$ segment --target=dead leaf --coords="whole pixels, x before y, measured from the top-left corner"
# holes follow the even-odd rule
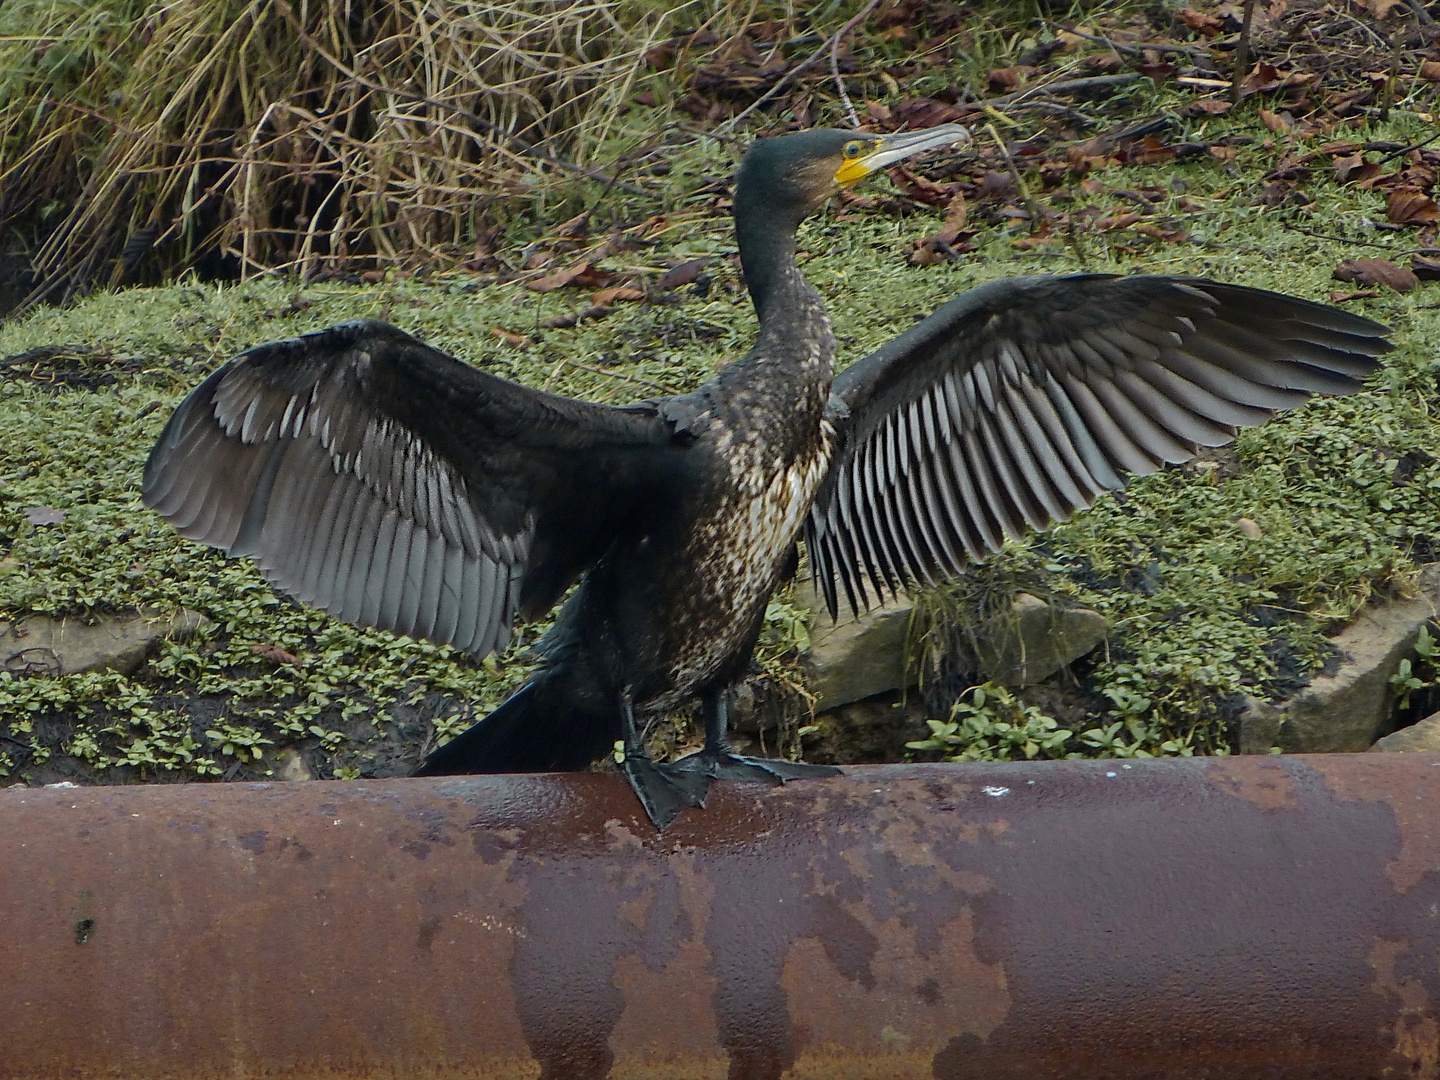
[[[1015,239],[1011,241],[1011,246],[1019,250],[1030,250],[1049,242],[1052,238],[1052,231],[1048,221],[1043,223],[1035,232],[1028,236]]]
[[[1337,304],[1359,299],[1375,298],[1380,295],[1378,290],[1372,289],[1345,292],[1337,291],[1328,291],[1326,295],[1331,302]]]
[[[1177,70],[1176,65],[1166,62],[1156,62],[1154,63],[1143,63],[1136,66],[1136,70],[1141,74],[1146,76],[1158,83],[1173,75]]]
[[[636,301],[643,300],[646,295],[643,291],[632,287],[622,286],[614,286],[593,292],[590,299],[597,306],[609,306],[618,301]]]
[[[1421,80],[1433,82],[1440,82],[1440,61],[1427,60],[1422,62],[1419,69],[1418,75]]]
[[[1430,197],[1419,191],[1402,190],[1391,192],[1387,206],[1387,217],[1392,222],[1404,225],[1418,225],[1433,224],[1440,220],[1440,208]]]
[[[49,506],[40,506],[36,507],[25,508],[22,512],[27,522],[34,525],[43,526],[58,524],[65,520],[66,512]]]
[[[1358,4],[1377,18],[1382,19],[1388,18],[1394,8],[1398,6],[1404,6],[1404,0],[1357,0]]]
[[[1241,89],[1242,95],[1247,95],[1264,92],[1269,92],[1279,87],[1284,79],[1282,73],[1272,64],[1263,61],[1258,63],[1241,81]]]
[[[1440,258],[1418,255],[1412,256],[1411,269],[1420,280],[1440,280]]]
[[[1112,216],[1102,217],[1095,222],[1095,226],[1098,230],[1107,231],[1132,225],[1139,221],[1142,215],[1137,212],[1130,212]]]
[[[957,192],[951,199],[947,207],[947,216],[936,236],[948,245],[954,243],[965,227],[967,218],[967,208],[963,193]]]
[[[547,292],[573,284],[589,287],[604,286],[612,275],[604,271],[598,270],[587,260],[530,282],[527,286],[534,291]]]
[[[876,101],[866,100],[866,106],[867,112],[871,119],[880,123],[889,123],[892,118],[892,109],[887,105]]]
[[[1283,133],[1293,125],[1293,118],[1289,118],[1287,114],[1280,114],[1261,108],[1258,113],[1263,124],[1273,133]]]
[[[1175,148],[1151,137],[1146,136],[1138,146],[1129,148],[1126,157],[1127,162],[1134,164],[1151,165],[1168,163],[1174,160],[1175,154]]]
[[[583,212],[556,227],[555,234],[563,238],[572,239],[584,236],[588,231],[588,212]]]
[[[934,244],[933,239],[927,239],[915,241],[915,247],[908,259],[909,264],[913,266],[931,266],[946,261],[939,248]]]
[[[1196,99],[1185,106],[1187,113],[1215,115],[1226,113],[1234,106],[1230,100],[1214,97]]]
[[[1081,181],[1080,186],[1082,192],[1092,197],[1100,195],[1105,191],[1105,186],[1102,181],[1094,178],[1088,178]]]
[[[1255,539],[1261,538],[1263,534],[1259,525],[1250,518],[1241,516],[1235,520],[1235,524],[1244,535],[1250,538]]]
[[[1166,242],[1176,242],[1185,240],[1187,236],[1186,231],[1174,229],[1167,229],[1149,222],[1141,222],[1134,226],[1135,231]]]
[[[711,259],[707,256],[687,261],[670,269],[657,280],[656,287],[659,291],[664,292],[695,282],[710,263]]]
[[[543,320],[541,324],[548,328],[570,328],[581,322],[595,320],[602,318],[609,314],[611,309],[607,306],[597,304],[584,309],[563,315],[550,317]]]
[[[277,646],[269,644],[251,644],[250,651],[255,655],[276,664],[284,664],[300,668],[305,665],[293,654]]]
[[[526,335],[499,327],[492,327],[491,332],[506,344],[518,348],[525,348],[534,344],[533,340]]]
[[[1348,182],[1354,177],[1356,172],[1365,165],[1363,154],[1356,152],[1347,156],[1337,156],[1332,159],[1332,164],[1337,182],[1343,183]]]
[[[1233,162],[1236,158],[1238,154],[1238,148],[1234,146],[1211,145],[1208,149],[1208,152],[1213,159],[1223,164],[1227,164]]]
[[[1175,15],[1184,25],[1208,37],[1216,36],[1223,32],[1224,26],[1223,20],[1213,15],[1197,11],[1188,7],[1178,9]]]
[[[1022,85],[1026,79],[1037,71],[1035,67],[1027,65],[1014,65],[1009,67],[990,70],[987,79],[990,89],[1001,93],[1012,91]]]
[[[1337,280],[1367,285],[1382,285],[1401,293],[1412,291],[1419,285],[1417,276],[1410,270],[1383,259],[1361,258],[1342,261],[1331,275]]]

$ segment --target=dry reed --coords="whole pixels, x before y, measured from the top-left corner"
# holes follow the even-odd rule
[[[751,21],[776,10],[705,0],[663,6],[654,0],[287,0],[102,0],[6,0],[0,25],[0,222],[14,236],[28,237],[40,285],[30,299],[62,300],[96,282],[134,280],[143,256],[153,275],[195,266],[212,273],[249,275],[279,269],[310,275],[367,257],[376,265],[450,264],[473,255],[493,224],[527,202],[534,205],[577,176],[615,182],[594,164],[632,134],[618,126],[639,85],[658,78],[646,55],[660,42],[681,43],[668,76],[673,86],[689,70],[723,55]]]

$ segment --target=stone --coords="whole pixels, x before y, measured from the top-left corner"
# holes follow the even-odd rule
[[[1369,749],[1373,752],[1392,752],[1415,751],[1440,752],[1440,711],[1412,725],[1401,729],[1380,739]]]
[[[1333,641],[1343,660],[1335,674],[1316,676],[1310,684],[1279,706],[1248,697],[1239,719],[1241,753],[1267,754],[1276,746],[1286,752],[1364,752],[1393,725],[1392,716],[1395,697],[1389,683],[1403,659],[1411,656],[1421,627],[1440,612],[1440,562],[1422,568],[1414,597],[1371,602]]]
[[[315,774],[300,751],[293,747],[285,747],[275,754],[271,760],[272,779],[279,781],[297,782],[317,779]]]
[[[152,609],[142,609],[125,615],[106,615],[90,625],[73,618],[30,616],[13,623],[0,621],[0,669],[22,674],[64,675],[94,670],[113,670],[130,675],[142,665],[150,649],[162,639],[184,640],[211,623],[204,615],[184,609],[172,616],[164,616]]]
[[[1019,593],[1015,598],[1010,616],[993,619],[976,637],[978,676],[1013,689],[1021,689],[1038,683],[1095,649],[1108,636],[1109,624],[1103,615],[1090,609],[1060,607],[1027,593]]]
[[[796,605],[809,612],[810,648],[804,659],[807,689],[815,696],[815,712],[825,712],[850,703],[901,688],[914,681],[907,674],[905,645],[914,604],[903,595],[852,618],[843,603],[838,621],[831,620],[825,604],[808,582],[796,588]]]
[[[853,619],[842,613],[838,622],[832,622],[822,601],[808,584],[797,589],[796,604],[810,612],[811,649],[806,657],[806,687],[816,696],[815,711],[819,713],[916,684],[916,678],[906,665],[906,642],[914,607],[908,597],[896,598]],[[1108,635],[1108,621],[1091,609],[1060,607],[1025,592],[1016,595],[1010,616],[993,619],[977,636],[975,657],[964,660],[964,666],[977,668],[975,681],[993,680],[1014,689],[1036,684],[1094,649]]]

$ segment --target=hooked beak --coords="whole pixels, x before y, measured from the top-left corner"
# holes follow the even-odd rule
[[[961,145],[971,141],[970,132],[964,126],[954,123],[941,125],[920,131],[900,133],[881,137],[868,155],[846,160],[836,172],[834,178],[840,185],[849,186],[896,162],[929,150]]]

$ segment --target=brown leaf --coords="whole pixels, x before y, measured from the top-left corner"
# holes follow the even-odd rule
[[[1359,4],[1377,18],[1382,19],[1388,18],[1395,7],[1404,5],[1404,0],[1356,0]]]
[[[27,522],[33,525],[44,526],[59,524],[65,520],[66,512],[46,505],[26,508],[22,512]]]
[[[582,237],[588,233],[588,212],[583,212],[556,227],[555,234],[563,238],[572,239]]]
[[[251,644],[250,651],[255,655],[276,664],[284,664],[300,668],[304,666],[297,656],[277,646],[269,644]]]
[[[1103,217],[1095,222],[1096,228],[1103,231],[1126,227],[1139,221],[1142,215],[1137,212],[1128,212],[1112,216]]]
[[[1279,87],[1284,78],[1280,71],[1272,64],[1263,61],[1258,63],[1241,81],[1241,89],[1243,96],[1261,92],[1269,92]]]
[[[1188,7],[1178,9],[1175,15],[1184,25],[1208,37],[1216,36],[1223,32],[1224,26],[1223,20],[1213,15],[1197,11]]]
[[[908,261],[911,266],[933,266],[946,260],[932,240],[927,239],[915,242],[915,248],[909,256]]]
[[[534,291],[547,292],[573,284],[589,287],[602,286],[607,283],[611,275],[607,272],[596,269],[589,261],[579,263],[528,283],[528,287]]]
[[[923,176],[914,173],[902,166],[895,166],[890,171],[892,181],[910,197],[930,205],[947,205],[951,199],[953,189],[951,185],[936,183]]]
[[[918,130],[961,120],[966,114],[952,105],[934,98],[905,99],[892,109],[895,122],[904,124],[909,129]]]
[[[892,109],[887,105],[876,101],[866,100],[866,106],[867,112],[872,120],[882,123],[889,123],[892,118]]]
[[[1200,113],[1214,115],[1226,113],[1233,107],[1233,103],[1226,99],[1215,97],[1195,99],[1186,106],[1186,110],[1196,114]]]
[[[953,244],[965,228],[967,217],[967,208],[963,193],[957,192],[951,199],[947,207],[947,215],[940,229],[937,233],[937,237],[947,244]]]
[[[1081,190],[1086,194],[1093,197],[1102,194],[1105,190],[1105,185],[1100,180],[1093,178],[1088,178],[1081,181],[1080,186]]]
[[[1351,180],[1355,173],[1365,165],[1363,154],[1358,152],[1358,146],[1356,152],[1347,156],[1338,156],[1333,158],[1332,162],[1337,182],[1345,183]]]
[[[1416,254],[1412,256],[1411,269],[1419,280],[1440,280],[1440,258]]]
[[[1168,163],[1174,160],[1176,151],[1174,147],[1162,143],[1152,137],[1146,136],[1138,146],[1129,148],[1126,160],[1133,164],[1151,165]]]
[[[1410,292],[1419,285],[1417,276],[1410,270],[1383,259],[1361,258],[1343,261],[1332,274],[1335,279],[1365,285],[1382,285],[1402,293]]]
[[[1328,291],[1326,295],[1331,302],[1337,304],[1359,299],[1373,298],[1380,295],[1378,290],[1371,289],[1366,290],[1344,291]]]
[[[1141,74],[1146,76],[1157,82],[1161,82],[1175,73],[1177,69],[1173,64],[1166,62],[1157,62],[1153,63],[1143,63],[1136,66],[1136,70]]]
[[[1234,146],[1213,145],[1208,148],[1208,152],[1213,159],[1223,164],[1227,164],[1234,161],[1238,154],[1238,148]]]
[[[1135,231],[1167,242],[1176,242],[1185,240],[1188,236],[1183,230],[1167,229],[1149,222],[1141,222],[1134,226]]]
[[[1007,92],[1017,89],[1031,75],[1038,69],[1028,65],[1014,65],[1006,68],[994,69],[989,72],[987,78],[990,89],[999,92]]]
[[[644,299],[645,294],[642,290],[625,286],[614,286],[594,292],[591,297],[593,304],[600,306],[609,306],[618,301],[638,301]]]
[[[1392,222],[1405,225],[1417,225],[1432,224],[1440,220],[1440,208],[1430,197],[1419,191],[1401,190],[1390,192],[1387,208],[1387,217]]]
[[[1267,129],[1274,133],[1284,133],[1293,123],[1293,119],[1288,118],[1288,114],[1280,114],[1261,108],[1258,112],[1260,118]]]
[[[712,260],[707,256],[684,262],[670,269],[657,280],[656,286],[659,291],[664,292],[695,282]]]
[[[1433,82],[1440,82],[1440,61],[1427,60],[1422,62],[1419,69],[1418,75],[1421,80]]]
[[[1250,518],[1241,516],[1235,520],[1235,524],[1244,535],[1253,539],[1259,539],[1263,534],[1259,525]]]
[[[526,335],[499,327],[492,327],[491,332],[506,344],[518,348],[525,348],[534,344],[533,340]]]

